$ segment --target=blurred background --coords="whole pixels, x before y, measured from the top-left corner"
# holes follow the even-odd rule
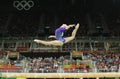
[[[119,36],[120,34],[119,30],[120,20],[120,1],[118,0],[51,0],[53,1],[47,0],[26,0],[27,1],[30,3],[30,7],[28,4],[25,4],[25,0],[6,0],[1,0],[0,5],[0,36],[4,37],[9,36],[13,37],[26,36],[34,36],[32,37],[39,36],[53,34],[55,29],[64,23],[69,24],[73,24],[80,23],[81,26],[77,35],[81,37],[82,36]],[[21,1],[21,4],[19,4],[20,2]],[[23,6],[20,5],[22,4]]]
[[[26,73],[91,73],[96,72],[94,73],[101,72],[120,72],[120,0],[0,0],[0,72],[4,72],[9,73],[7,72]],[[54,40],[46,38],[51,34],[54,34],[55,29],[61,26],[63,23],[70,24],[75,24],[80,23],[80,27],[78,31],[75,39],[69,43],[65,44],[61,47],[57,46],[58,47],[52,46],[46,46],[39,44],[38,44],[33,41],[36,37],[37,38],[44,40]],[[66,32],[65,31],[65,36],[70,36],[71,33],[73,29],[72,27],[71,29]],[[107,78],[103,77],[99,79],[120,79],[120,78]],[[7,79],[5,78],[1,78],[0,76],[0,79]],[[80,78],[83,79],[89,79],[87,78]]]

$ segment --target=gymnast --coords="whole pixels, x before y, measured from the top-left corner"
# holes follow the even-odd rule
[[[47,41],[36,39],[34,39],[34,42],[39,43],[45,45],[52,46],[50,45],[55,46],[64,46],[62,45],[71,41],[75,38],[76,34],[77,31],[79,27],[79,23],[76,24],[78,25],[73,24],[69,25],[65,24],[61,24],[63,25],[61,26],[55,30],[55,35],[51,35],[47,38],[55,38],[56,40],[51,41]],[[73,31],[72,32],[71,36],[67,37],[63,37],[63,35],[64,31],[69,29],[70,28],[72,27],[75,27]]]

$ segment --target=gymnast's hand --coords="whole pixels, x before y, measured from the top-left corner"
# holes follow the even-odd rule
[[[71,27],[75,26],[75,24],[70,24],[69,27]]]

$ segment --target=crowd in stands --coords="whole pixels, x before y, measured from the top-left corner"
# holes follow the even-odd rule
[[[36,73],[34,72],[41,73],[64,73],[68,72],[70,73],[75,72],[77,73],[82,72],[86,73],[84,72],[120,72],[120,54],[118,53],[110,53],[112,52],[107,53],[103,52],[99,53],[85,53],[84,51],[82,58],[77,58],[77,59],[70,56],[61,56],[57,58],[55,57],[34,57],[32,58],[28,57],[20,56],[20,59],[12,60],[14,59],[6,59],[4,54],[2,55],[0,56],[2,56],[0,60],[0,71],[5,72],[31,72]]]
[[[40,72],[42,73],[47,72],[45,73],[50,72],[57,72],[58,66],[58,59],[57,58],[49,57],[51,58],[47,57],[49,58],[38,57],[40,58],[35,58],[31,59],[30,63],[28,63],[29,71],[30,72]]]
[[[16,59],[14,60],[7,58],[8,57],[4,54],[1,54],[0,57],[0,71],[3,72],[22,72],[23,68],[23,59],[18,59],[14,58]]]
[[[106,53],[103,52],[99,53],[85,53],[85,57],[89,59],[92,59],[94,66],[95,67],[97,67],[98,72],[119,72],[120,68],[119,70],[120,62],[120,54],[118,53]]]

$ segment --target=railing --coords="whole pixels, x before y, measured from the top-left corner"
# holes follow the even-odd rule
[[[100,43],[98,42],[102,43],[103,46],[101,47],[104,48],[103,50],[107,49],[105,48],[105,44],[108,42],[110,42],[111,44],[114,43],[118,43],[119,45],[120,41],[119,42],[120,38],[120,37],[76,37],[75,40],[71,41],[73,42],[67,43],[68,44],[67,48],[65,47],[63,47],[67,45],[64,45],[61,49],[60,47],[61,52],[63,50],[68,50],[69,52],[69,48],[71,50],[80,50],[88,48],[90,50],[94,49],[94,45],[91,44],[93,44]],[[0,38],[0,43],[1,49],[0,47],[1,51],[2,49],[15,50],[17,49],[16,45],[17,47],[17,42],[22,43],[29,43],[30,47],[29,45],[28,50],[35,50],[33,49],[37,50],[36,49],[42,50],[42,46],[43,48],[42,44],[41,46],[38,45],[39,48],[36,47],[37,45],[33,40],[36,38],[44,40],[50,40],[46,37],[8,37],[4,38]],[[5,44],[11,45],[11,46],[6,47],[5,49]],[[85,45],[85,43],[88,43],[89,44],[87,48]],[[14,46],[13,48],[9,48],[12,46]],[[70,45],[71,47],[72,48],[69,47]],[[14,44],[12,45],[10,44]]]
[[[111,40],[109,39],[114,40],[120,40],[120,37],[91,37],[93,36],[89,37],[88,36],[84,36],[80,37],[82,36],[78,36],[74,39],[79,40],[85,40],[83,39],[87,40],[85,39],[89,40],[93,40],[91,39],[96,40]],[[24,40],[22,39],[27,40],[33,40],[37,38],[38,39],[45,40],[49,39],[48,40],[50,39],[46,37],[4,37],[0,38],[0,40]]]

